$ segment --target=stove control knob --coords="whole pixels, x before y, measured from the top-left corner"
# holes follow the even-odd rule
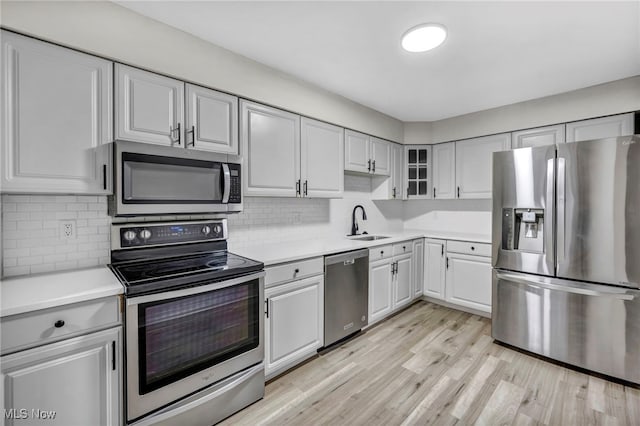
[[[204,235],[209,235],[211,231],[211,228],[209,227],[210,226],[204,225],[201,231]]]
[[[148,230],[148,229],[144,229],[140,231],[140,235],[143,240],[146,240],[150,238],[151,236],[151,231]]]
[[[136,237],[136,235],[135,231],[127,230],[123,235],[124,239],[129,242],[133,241]]]
[[[214,227],[214,231],[215,235],[223,237],[222,236],[222,227],[219,225],[215,225]]]

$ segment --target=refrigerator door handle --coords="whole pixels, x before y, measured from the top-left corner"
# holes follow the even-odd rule
[[[554,271],[555,259],[554,247],[555,211],[555,196],[554,192],[555,182],[555,168],[556,158],[551,158],[547,160],[547,172],[546,207],[544,215],[545,225],[545,233],[544,237],[545,243],[545,260],[550,271]]]
[[[503,280],[540,288],[569,293],[601,297],[608,297],[620,300],[626,300],[630,301],[635,299],[634,295],[626,293],[610,292],[604,292],[586,288],[579,288],[556,284],[541,281],[530,275],[525,278],[514,274],[504,273],[496,271],[496,279]]]
[[[557,214],[556,219],[557,237],[556,248],[557,252],[556,256],[557,260],[557,265],[565,260],[565,223],[566,215],[565,217],[566,193],[565,189],[566,181],[566,160],[563,158],[557,158],[557,189],[556,193],[557,197],[557,205],[556,210]]]

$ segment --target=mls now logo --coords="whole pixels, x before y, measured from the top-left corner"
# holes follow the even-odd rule
[[[51,420],[55,419],[56,415],[56,411],[51,411],[36,409],[31,409],[31,410],[24,408],[13,408],[11,409],[3,409],[5,419],[19,420],[28,419],[47,420]]]

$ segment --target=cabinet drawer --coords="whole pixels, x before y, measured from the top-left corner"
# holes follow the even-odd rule
[[[411,253],[412,252],[413,242],[411,241],[407,241],[399,243],[393,245],[393,256],[396,256],[404,254]]]
[[[390,245],[386,245],[382,246],[374,247],[369,249],[369,261],[372,262],[383,259],[390,258],[393,254],[393,247]]]
[[[299,261],[273,266],[266,268],[265,287],[276,284],[315,275],[322,274],[324,271],[324,264],[322,256],[306,260]]]
[[[491,257],[491,245],[484,243],[465,242],[459,241],[447,241],[447,251],[457,253],[474,255]]]
[[[2,354],[13,352],[17,350],[40,345],[65,338],[82,334],[111,325],[119,324],[120,320],[118,301],[118,297],[110,297],[106,298],[79,303],[2,318],[1,323],[2,335],[1,339],[2,345]]]

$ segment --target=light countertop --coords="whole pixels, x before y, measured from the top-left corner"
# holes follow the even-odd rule
[[[342,252],[391,244],[422,237],[483,243],[491,243],[491,237],[483,234],[465,234],[453,232],[416,230],[415,229],[396,232],[386,232],[372,233],[372,235],[382,235],[390,237],[373,241],[360,241],[349,239],[345,237],[338,237],[318,239],[291,241],[254,245],[235,248],[230,246],[230,251],[243,256],[263,262],[267,266],[308,258]]]
[[[103,266],[95,268],[11,278],[4,278],[0,285],[0,316],[2,317],[71,304],[120,294],[124,293],[124,288],[108,267]]]

